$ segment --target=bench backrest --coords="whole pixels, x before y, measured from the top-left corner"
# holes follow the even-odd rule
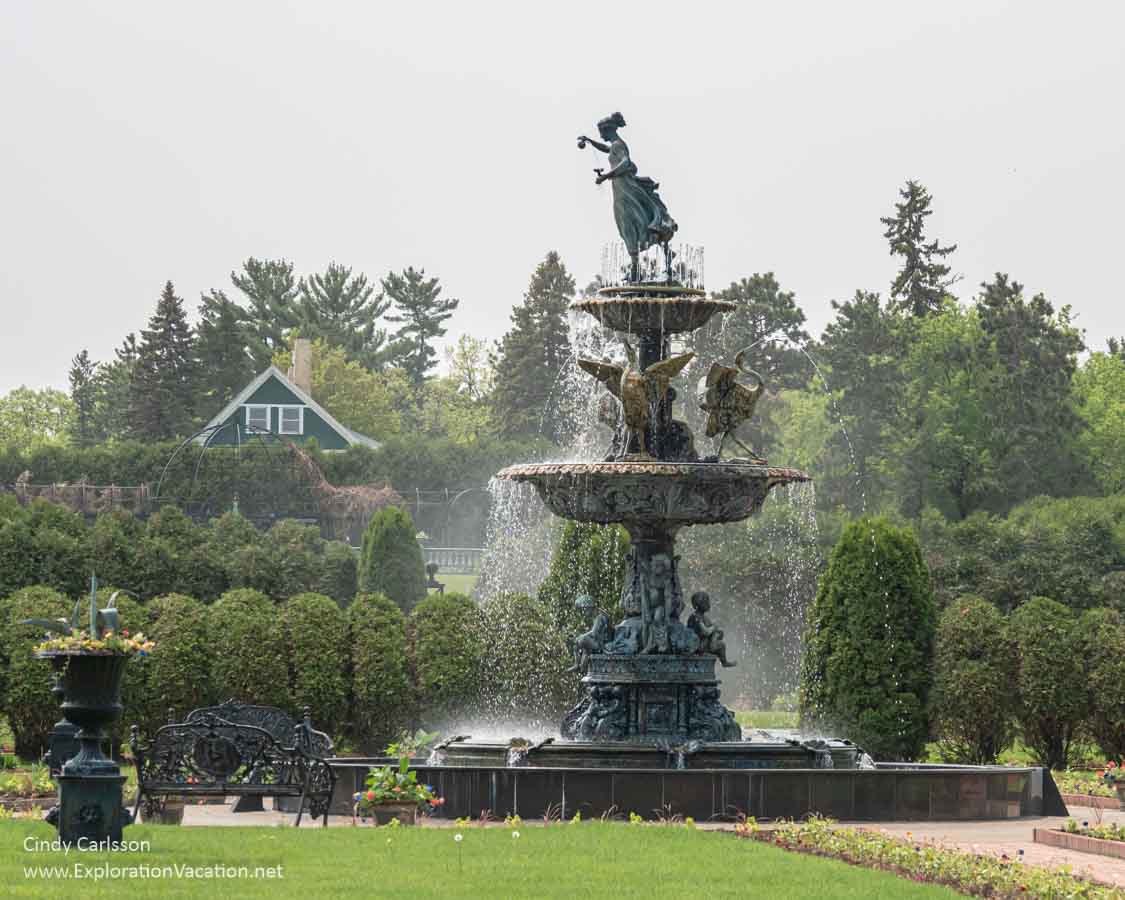
[[[185,720],[189,723],[202,716],[213,715],[231,723],[255,726],[265,730],[284,746],[295,746],[312,756],[327,758],[334,756],[334,744],[327,734],[312,728],[309,709],[305,708],[303,720],[298,723],[285,711],[275,707],[247,704],[232,699],[216,706],[200,708],[192,711]]]

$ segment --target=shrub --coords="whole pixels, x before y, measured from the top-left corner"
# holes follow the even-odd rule
[[[348,645],[351,649],[352,670],[351,717],[354,736],[361,749],[376,754],[403,728],[409,724],[412,701],[412,691],[408,664],[406,618],[397,605],[382,594],[360,594],[347,609]]]
[[[1117,760],[1125,759],[1125,626],[1118,611],[1109,609],[1094,609],[1084,614],[1079,622],[1080,654],[1084,664],[1084,682],[1088,691],[1087,710],[1087,722],[1088,730],[1108,759]]]
[[[337,541],[326,542],[321,567],[321,572],[317,590],[333,598],[342,606],[347,606],[355,596],[357,591],[357,566],[355,553],[347,544]]]
[[[539,589],[538,596],[548,609],[558,628],[572,638],[588,628],[584,614],[575,609],[575,601],[579,595],[589,595],[597,608],[606,612],[615,623],[620,617],[619,605],[629,547],[628,535],[620,525],[605,526],[569,521],[564,526],[554,552],[548,573]]]
[[[1057,769],[1066,768],[1071,743],[1083,717],[1086,697],[1075,617],[1067,607],[1051,599],[1035,597],[1012,612],[1009,624],[1018,655],[1017,687],[1018,693],[1017,716],[1023,739],[1038,764]]]
[[[478,703],[484,713],[501,719],[512,718],[534,725],[555,727],[561,715],[574,703],[579,688],[579,676],[568,670],[573,660],[567,644],[572,635],[565,634],[555,625],[551,608],[543,602],[523,594],[501,594],[481,604],[480,619],[482,656]]]
[[[123,709],[122,717],[113,724],[110,730],[112,747],[115,757],[121,743],[127,739],[129,727],[133,724],[143,725],[144,721],[144,704],[148,688],[151,657],[139,657],[134,655],[126,665],[122,679],[121,694]],[[126,630],[131,633],[147,632],[147,623],[144,606],[137,600],[115,586],[108,585],[97,588],[97,604],[99,609],[104,609],[112,604],[118,611],[119,630]],[[88,588],[81,600],[83,612],[88,615],[89,593]]]
[[[85,535],[90,564],[101,580],[108,584],[129,586],[133,584],[137,571],[137,549],[144,533],[144,526],[131,514],[119,510],[100,513]]]
[[[801,709],[803,724],[842,732],[877,758],[911,760],[920,756],[928,736],[927,705],[932,682],[931,661],[935,614],[929,577],[914,533],[880,518],[864,518],[848,524],[832,552],[812,608],[802,672]]]
[[[207,608],[195,598],[181,594],[168,594],[154,599],[147,605],[145,634],[156,642],[156,650],[146,664],[148,669],[147,689],[140,718],[141,729],[149,736],[166,721],[169,709],[173,710],[176,721],[182,721],[191,710],[211,704],[216,698],[211,686],[214,661],[212,644],[208,639]]]
[[[337,735],[344,721],[348,696],[347,673],[348,647],[347,620],[339,605],[329,597],[315,593],[302,593],[292,597],[284,604],[283,619],[293,708],[298,711],[307,706],[311,708],[314,721],[330,735]]]
[[[265,535],[265,542],[274,560],[274,566],[277,576],[278,590],[273,596],[282,599],[317,590],[321,575],[320,567],[325,544],[317,527],[292,520],[283,520],[274,524]]]
[[[464,713],[478,692],[479,669],[482,652],[480,640],[480,614],[476,605],[464,594],[431,595],[416,606],[409,619],[412,670],[422,712],[430,723],[442,721],[456,712]]]
[[[3,712],[14,735],[15,751],[18,756],[37,760],[46,748],[49,731],[61,716],[59,704],[51,692],[51,666],[47,661],[34,659],[31,648],[42,638],[42,627],[17,624],[27,618],[68,618],[72,605],[64,595],[49,587],[36,586],[20,589],[0,603],[0,664],[4,672],[2,704]]]
[[[943,754],[953,761],[972,764],[992,764],[1011,743],[1016,702],[1014,686],[1016,667],[1015,653],[1004,618],[994,605],[978,597],[963,597],[947,608],[939,620],[935,644],[935,678],[932,697],[935,732],[940,736]]]
[[[288,677],[280,616],[273,603],[262,593],[248,588],[227,591],[217,602],[208,608],[207,625],[213,656],[211,673],[215,696],[220,701],[234,699],[242,702],[289,708]]]
[[[426,597],[427,591],[423,555],[416,539],[416,532],[410,515],[406,510],[396,507],[386,507],[375,513],[364,534],[361,558],[358,573],[358,590],[369,593],[383,593],[407,612]]]

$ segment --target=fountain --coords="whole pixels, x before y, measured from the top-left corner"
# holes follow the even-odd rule
[[[738,438],[737,428],[752,416],[765,387],[741,351],[730,364],[715,361],[700,382],[697,401],[707,414],[706,437],[716,439],[712,454],[702,455],[687,423],[675,417],[676,392],[669,384],[692,358],[691,353],[673,354],[672,340],[735,308],[733,303],[707,297],[697,276],[676,263],[669,242],[677,229],[651,180],[640,177],[618,132],[625,120],[616,113],[598,123],[602,142],[583,136],[578,143],[609,154],[610,170],[595,169],[597,182],[612,181],[616,222],[630,259],[623,278],[571,306],[622,336],[628,359],[624,364],[580,357],[576,362],[616,400],[601,407],[603,421],[614,426],[614,441],[602,461],[514,465],[499,472],[499,479],[532,486],[551,512],[565,519],[625,527],[631,540],[621,600],[624,619],[612,624],[606,612],[594,610],[591,628],[575,640],[575,670],[582,676],[579,700],[562,720],[559,739],[480,742],[461,735],[441,743],[420,770],[446,799],[445,815],[551,815],[675,812],[700,818],[801,815],[814,811],[845,818],[1005,817],[1044,809],[1044,775],[1030,770],[910,766],[876,767],[860,748],[846,740],[765,735],[765,740],[745,740],[732,712],[723,705],[716,666],[733,667],[707,592],[695,589],[686,600],[676,534],[693,525],[738,522],[758,513],[772,487],[810,481],[802,470],[772,466]],[[663,252],[663,278],[640,255],[652,246]]]

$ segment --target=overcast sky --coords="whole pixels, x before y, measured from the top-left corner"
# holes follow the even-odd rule
[[[1121,274],[1125,188],[1125,5],[1118,3],[663,3],[315,2],[53,2],[2,0],[0,15],[0,393],[20,384],[65,386],[69,359],[84,346],[100,360],[150,316],[163,282],[170,278],[193,312],[202,290],[229,286],[229,274],[246,256],[287,257],[304,273],[338,260],[377,278],[391,269],[422,266],[462,302],[449,333],[501,336],[538,260],[556,248],[581,285],[598,271],[602,244],[615,237],[608,185],[593,186],[593,151],[578,152],[574,138],[617,109],[630,123],[623,133],[642,174],[655,178],[685,241],[705,246],[708,287],[771,269],[798,298],[816,335],[830,317],[830,303],[860,288],[885,291],[894,273],[879,224],[906,178],[920,179],[936,198],[929,233],[960,247],[952,259],[963,298],[998,270],[1074,309],[1092,347],[1125,332]]]

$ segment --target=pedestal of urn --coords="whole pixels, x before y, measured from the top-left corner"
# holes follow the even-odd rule
[[[716,657],[707,655],[651,655],[619,656],[600,654],[591,657],[589,671],[583,679],[586,695],[564,720],[562,726],[563,737],[578,741],[665,744],[673,746],[694,741],[712,742],[741,740],[741,730],[731,711],[720,703],[719,681],[714,672]]]
[[[102,753],[101,745],[106,739],[105,729],[122,715],[121,684],[128,656],[118,655],[45,651],[37,656],[50,660],[56,674],[65,720],[78,728],[79,752],[64,763],[59,777],[59,804],[48,813],[48,820],[57,826],[60,840],[68,845],[84,838],[86,842],[120,842],[124,825],[130,824],[130,817],[123,807],[122,790],[125,779],[116,763]]]

